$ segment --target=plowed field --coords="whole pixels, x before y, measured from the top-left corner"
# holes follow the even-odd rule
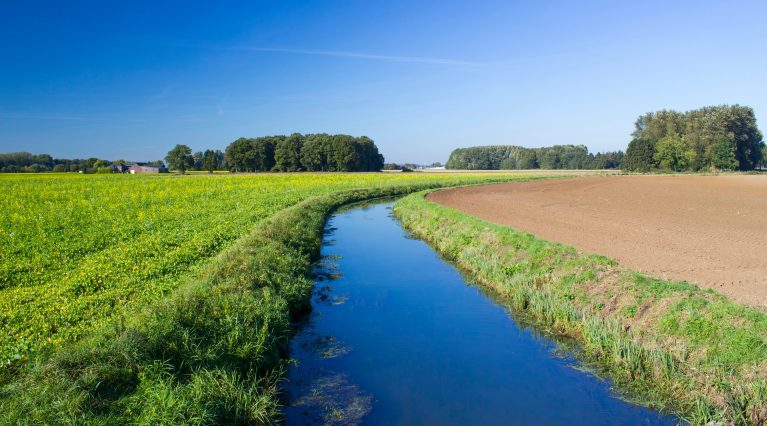
[[[767,308],[767,176],[606,176],[491,185],[442,190],[428,195],[430,200],[488,220],[528,232],[545,239],[571,245],[582,251],[602,254],[618,261],[622,265],[659,278],[685,280],[707,288],[714,288],[733,299],[754,306]]]

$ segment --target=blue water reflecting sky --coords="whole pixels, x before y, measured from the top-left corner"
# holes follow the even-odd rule
[[[521,328],[503,307],[497,305],[475,287],[467,285],[460,273],[421,241],[408,238],[397,221],[392,218],[390,202],[339,212],[327,225],[335,229],[328,235],[323,254],[327,256],[325,273],[340,273],[336,280],[318,280],[313,313],[293,343],[293,355],[297,361],[289,373],[288,423],[435,424],[675,424],[674,419],[617,399],[606,382],[573,367],[574,360],[554,355],[554,344],[529,329]]]

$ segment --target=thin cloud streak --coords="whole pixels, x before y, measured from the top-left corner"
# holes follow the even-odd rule
[[[426,57],[406,56],[384,55],[364,53],[336,51],[311,50],[299,49],[275,48],[259,47],[231,47],[230,50],[236,50],[258,52],[264,52],[285,53],[309,55],[350,58],[378,60],[383,61],[418,63],[430,64],[453,65],[475,67],[481,67],[487,65],[484,63],[458,60]]]
[[[88,119],[88,117],[78,116],[54,115],[38,115],[16,114],[6,114],[0,113],[0,119],[22,119],[45,120],[83,120]]]

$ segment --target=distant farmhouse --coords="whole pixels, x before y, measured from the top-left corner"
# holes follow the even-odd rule
[[[121,163],[113,165],[113,169],[114,173],[144,174],[145,173],[167,173],[168,169],[163,166],[147,164],[137,163]]]

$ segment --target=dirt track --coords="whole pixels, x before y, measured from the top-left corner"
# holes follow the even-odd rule
[[[487,220],[530,232],[542,238],[571,245],[582,251],[602,254],[619,261],[622,265],[657,277],[688,281],[704,287],[711,287],[738,301],[767,309],[767,184],[767,176],[744,176],[608,176],[502,184],[444,190],[429,194],[429,200],[463,211]]]

